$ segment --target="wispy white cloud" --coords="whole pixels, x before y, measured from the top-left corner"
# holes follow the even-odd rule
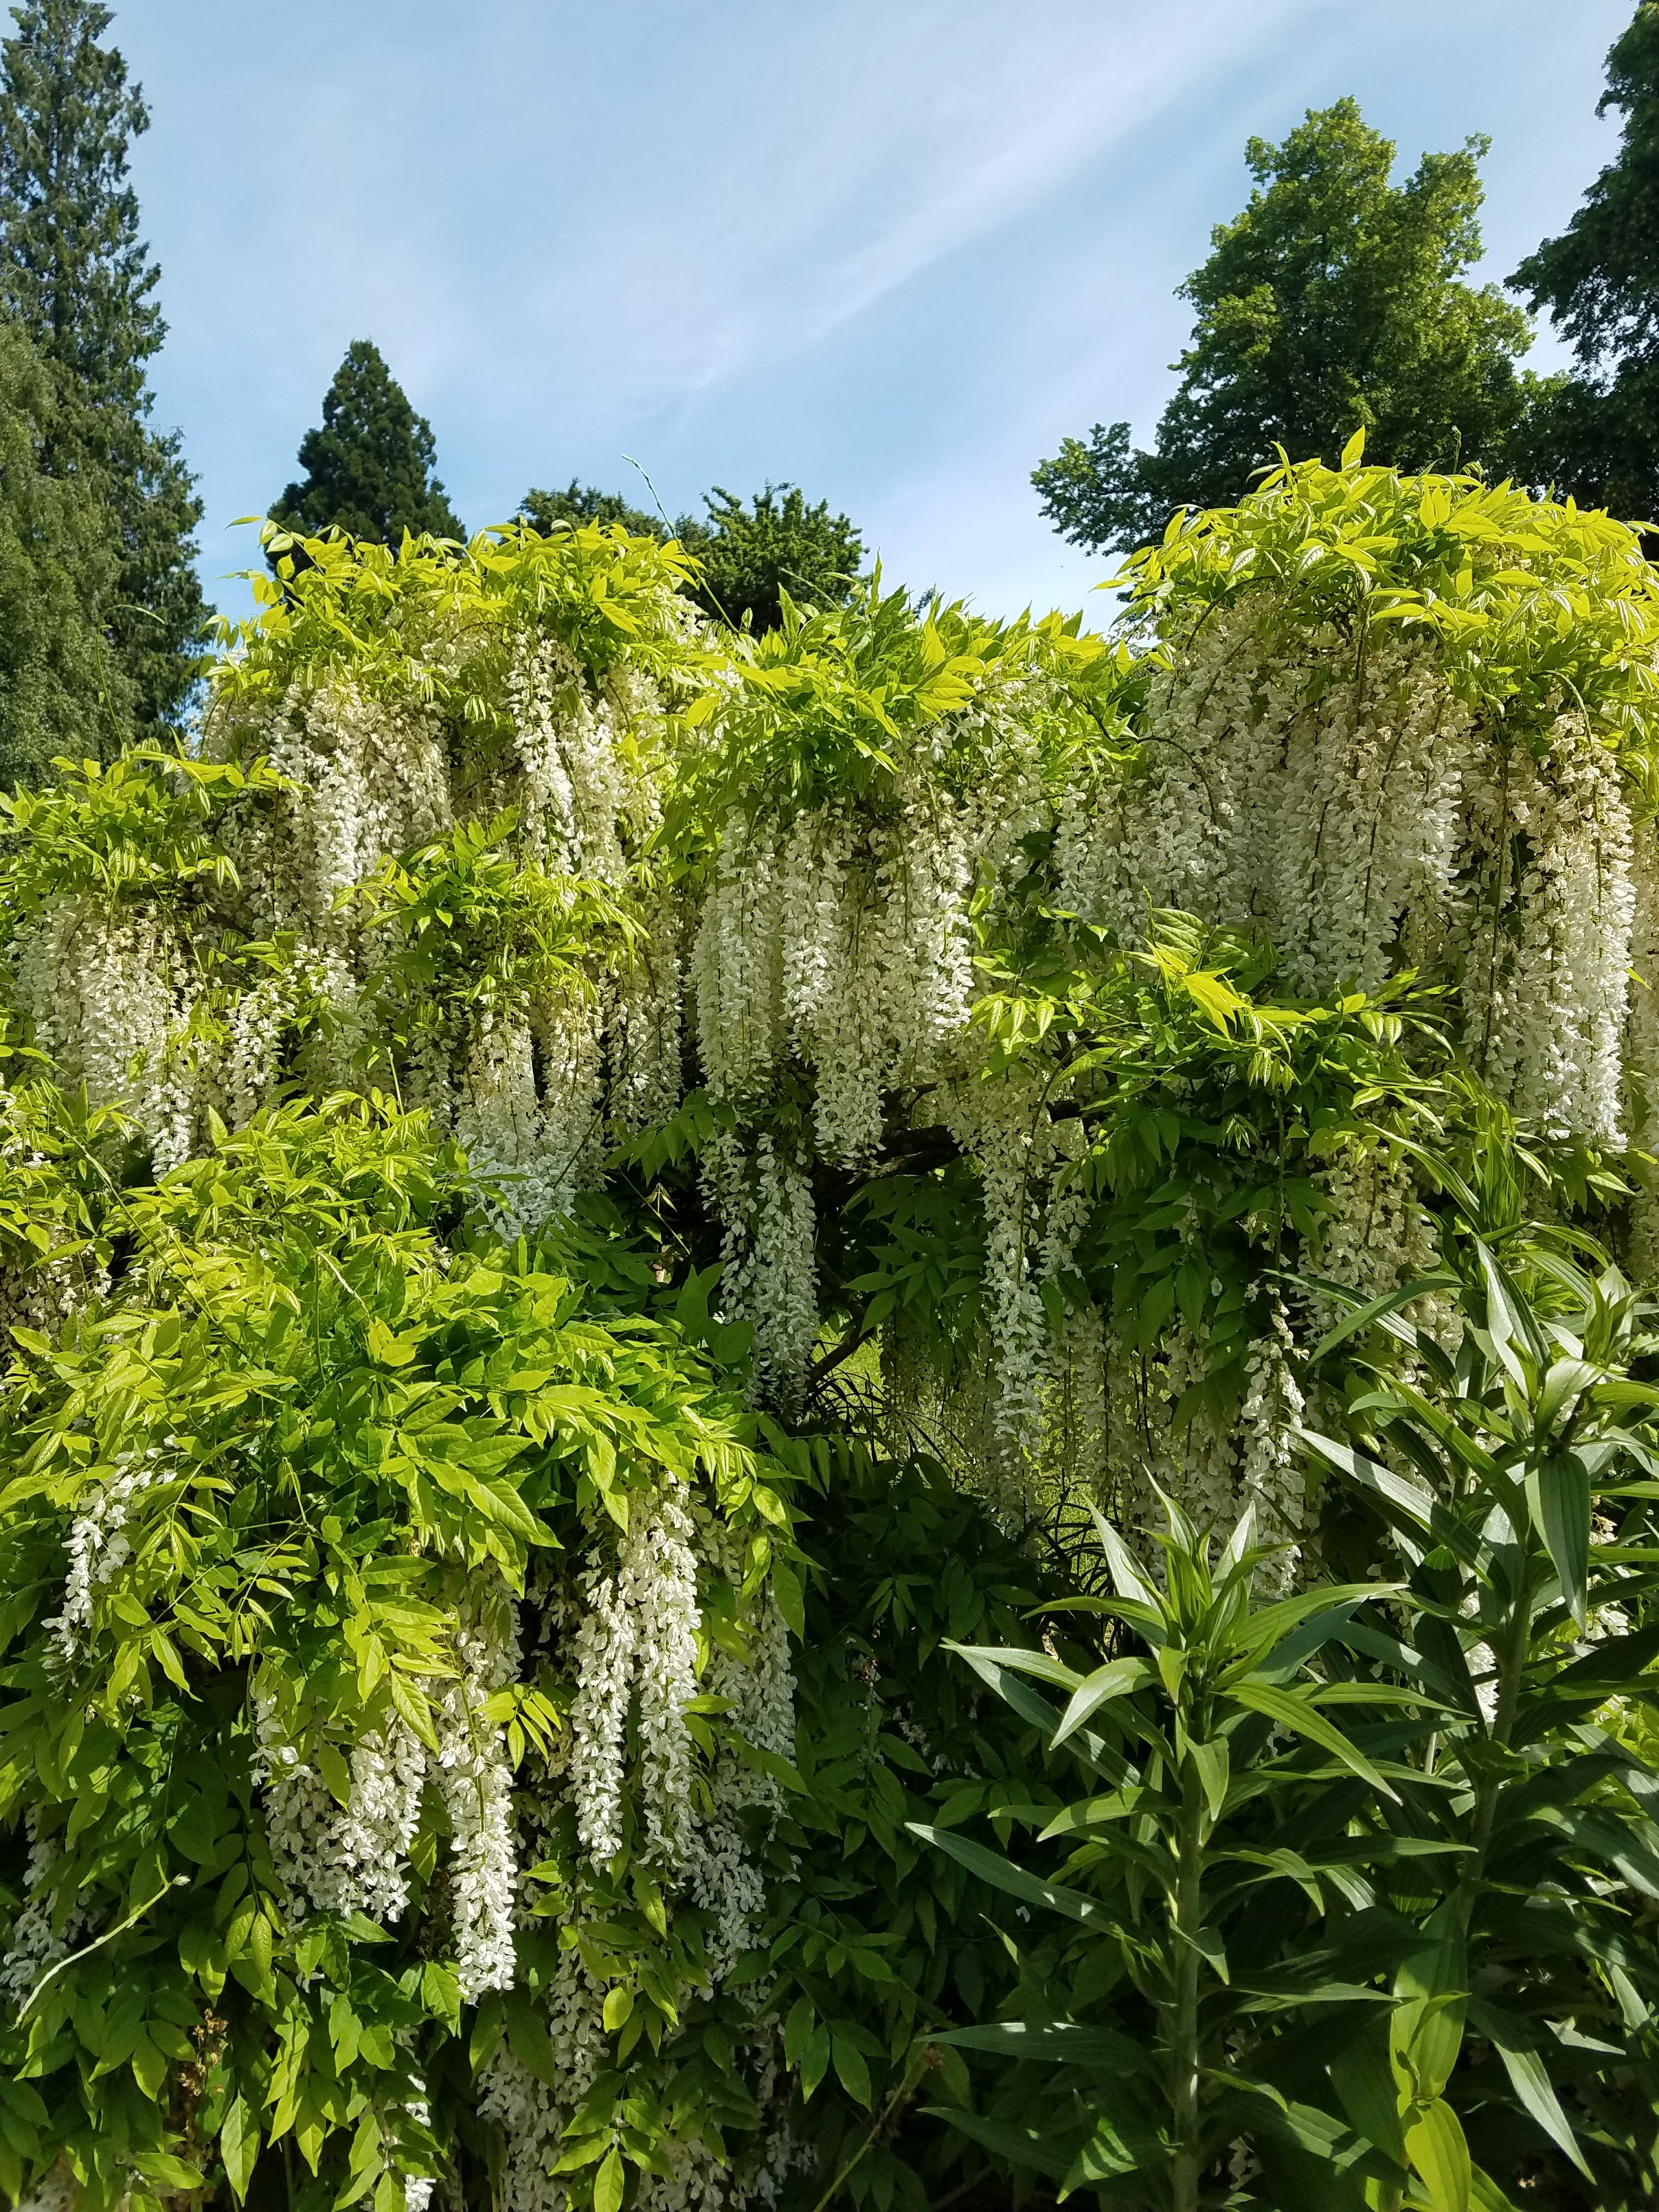
[[[206,568],[227,566],[222,524],[275,495],[348,339],[374,336],[438,432],[441,473],[470,520],[506,513],[530,480],[622,480],[625,451],[646,458],[675,510],[708,484],[791,475],[860,516],[896,571],[1000,605],[1079,593],[1090,569],[1048,533],[1029,489],[1030,465],[1066,430],[1123,414],[1150,428],[1186,322],[1170,292],[1239,198],[1246,133],[1283,131],[1306,106],[1353,90],[1410,158],[1483,128],[1493,131],[1492,234],[1505,268],[1570,207],[1607,149],[1593,114],[1603,50],[1627,17],[1629,0],[1394,0],[1382,10],[1339,0],[648,0],[400,1],[397,8],[286,0],[280,20],[199,0],[118,0],[117,34],[145,84],[156,121],[134,165],[174,335],[158,367],[161,418],[181,423],[209,500]]]

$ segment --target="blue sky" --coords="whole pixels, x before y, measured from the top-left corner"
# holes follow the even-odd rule
[[[853,514],[894,578],[970,596],[989,611],[1081,603],[1103,565],[1062,545],[1038,513],[1028,474],[1066,433],[1121,416],[1151,432],[1190,319],[1172,290],[1249,193],[1242,149],[1346,92],[1399,143],[1401,163],[1486,132],[1488,272],[1499,276],[1565,219],[1616,143],[1617,121],[1595,119],[1605,52],[1632,12],[1624,0],[118,0],[114,36],[144,87],[155,119],[133,161],[172,335],[154,368],[158,422],[179,425],[206,503],[201,568],[221,605],[246,604],[228,574],[257,557],[252,532],[226,526],[276,495],[347,343],[372,337],[436,432],[441,476],[470,528],[510,515],[526,486],[582,480],[642,494],[627,454],[647,468],[670,514],[695,507],[703,489],[791,479]]]

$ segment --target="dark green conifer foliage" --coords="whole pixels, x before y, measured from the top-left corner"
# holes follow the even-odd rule
[[[1061,533],[1087,548],[1129,547],[1158,537],[1176,507],[1231,503],[1282,446],[1291,459],[1335,459],[1354,431],[1365,428],[1367,458],[1414,471],[1474,462],[1501,465],[1534,384],[1514,367],[1532,336],[1527,314],[1493,287],[1474,288],[1461,280],[1480,254],[1479,161],[1487,142],[1474,137],[1458,152],[1427,155],[1401,186],[1390,182],[1395,150],[1346,99],[1308,117],[1279,146],[1252,138],[1246,156],[1256,188],[1241,216],[1213,230],[1212,255],[1180,289],[1198,312],[1177,390],[1163,414],[1153,452],[1133,450],[1128,423],[1096,424],[1087,441],[1072,437],[1032,475],[1045,511]]]
[[[690,593],[709,615],[762,633],[781,625],[782,594],[799,604],[819,606],[844,604],[865,556],[862,536],[846,514],[831,516],[827,501],[811,507],[797,486],[769,483],[748,503],[720,486],[703,497],[708,520],[684,514],[672,526],[663,515],[633,507],[621,496],[573,482],[565,491],[529,490],[520,506],[522,519],[544,533],[563,524],[614,526],[662,541],[672,535],[702,562],[703,579]]]
[[[1645,0],[1607,57],[1607,86],[1597,112],[1618,109],[1624,118],[1620,150],[1589,189],[1564,234],[1541,244],[1511,280],[1574,345],[1580,373],[1557,382],[1529,423],[1525,459],[1528,477],[1625,518],[1659,521],[1659,4]]]
[[[523,520],[544,536],[561,524],[620,526],[630,533],[661,539],[671,534],[661,516],[632,507],[619,495],[603,492],[592,486],[582,486],[574,478],[567,489],[560,491],[533,488],[526,494],[520,510]]]
[[[808,507],[804,494],[795,485],[769,483],[748,503],[719,486],[704,497],[708,523],[682,517],[677,529],[680,541],[703,563],[703,580],[695,595],[708,612],[741,626],[746,622],[757,632],[780,626],[783,593],[797,603],[821,607],[845,603],[864,557],[862,535],[845,514],[831,516],[827,501]]]
[[[95,0],[29,0],[12,10],[16,29],[0,51],[0,290],[58,385],[41,459],[52,475],[100,487],[109,505],[120,556],[103,617],[140,726],[153,726],[177,716],[197,676],[205,609],[193,567],[193,532],[202,513],[175,434],[154,431],[146,367],[167,331],[155,296],[160,272],[140,237],[137,199],[127,179],[129,141],[148,127],[148,112],[118,52],[100,43],[112,13]]]
[[[103,499],[81,477],[48,474],[44,461],[59,429],[56,379],[34,355],[18,325],[0,320],[0,784],[9,789],[40,781],[54,757],[108,758],[132,723],[131,684],[106,639],[100,612],[116,588],[122,552]]]
[[[297,454],[307,477],[289,485],[270,511],[274,519],[297,532],[313,535],[337,527],[355,538],[396,547],[405,532],[462,540],[466,535],[434,474],[435,445],[429,422],[417,415],[375,345],[365,339],[351,343],[324,400],[322,426],[307,433]]]

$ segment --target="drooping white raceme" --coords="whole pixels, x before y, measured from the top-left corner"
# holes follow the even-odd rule
[[[196,1048],[185,1031],[194,992],[185,957],[173,932],[161,915],[139,907],[116,907],[87,894],[65,899],[20,933],[12,958],[19,1005],[27,1013],[61,1084],[85,1083],[90,1104],[118,1107],[133,1117],[149,1141],[157,1175],[189,1158],[195,1135]]]
[[[453,1109],[453,1128],[476,1171],[491,1181],[495,1194],[490,1210],[497,1228],[509,1240],[535,1231],[568,1211],[578,1189],[599,1177],[604,1050],[597,1005],[573,991],[511,1014],[486,1011],[478,1020]]]
[[[384,860],[445,833],[452,822],[449,769],[438,715],[420,700],[368,696],[349,682],[311,688],[296,682],[258,731],[258,742],[291,787],[274,804],[246,857],[243,878],[269,905],[277,927],[301,927],[318,946],[347,945],[355,939],[357,919],[340,904],[343,896],[366,879]],[[210,716],[204,749],[214,757],[251,733],[219,728]]]
[[[546,2021],[557,2086],[552,2087],[526,2069],[503,2039],[478,2075],[478,2116],[501,2127],[507,2154],[499,2186],[501,2212],[565,2212],[569,2201],[565,2182],[555,2174],[566,2123],[586,2094],[605,2056],[606,2040],[603,2022],[604,1985],[587,1972],[577,1947],[562,1949],[546,2001]]]
[[[465,2002],[486,1991],[512,1987],[515,1967],[514,1926],[518,1864],[513,1790],[514,1771],[502,1725],[489,1719],[485,1709],[491,1696],[517,1677],[519,1654],[517,1631],[510,1601],[500,1601],[493,1614],[463,1613],[455,1635],[459,1673],[437,1686],[434,1705],[438,1747],[432,1768],[451,1829],[453,1913],[456,1972]]]
[[[735,1131],[716,1128],[702,1150],[702,1170],[705,1194],[723,1230],[720,1299],[728,1319],[748,1321],[754,1332],[756,1395],[764,1401],[787,1408],[797,1401],[817,1334],[816,1220],[810,1176],[793,1149],[781,1151],[769,1131],[763,1130],[755,1140],[752,1166]]]
[[[1023,1082],[1012,1078],[954,1085],[946,1093],[943,1109],[952,1136],[980,1168],[986,1229],[985,1286],[995,1382],[993,1427],[997,1453],[996,1486],[1000,1508],[1015,1524],[1025,1516],[1025,1480],[1042,1448],[1042,1382],[1047,1370],[1048,1329],[1030,1247],[1036,1241],[1030,1216],[1046,1130],[1040,1133],[1036,1103]]]
[[[1436,1255],[1433,1233],[1407,1159],[1381,1143],[1363,1146],[1352,1139],[1318,1171],[1317,1179],[1329,1200],[1329,1211],[1322,1217],[1315,1242],[1304,1251],[1309,1273],[1354,1291],[1362,1304],[1383,1296],[1433,1268]],[[1316,1293],[1308,1303],[1316,1333],[1330,1328],[1349,1308],[1328,1296]]]
[[[1239,1483],[1239,1505],[1255,1505],[1258,1540],[1287,1547],[1263,1564],[1260,1572],[1266,1586],[1281,1595],[1294,1580],[1306,1523],[1306,1482],[1292,1437],[1306,1404],[1288,1362],[1295,1342],[1282,1304],[1275,1296],[1270,1307],[1268,1334],[1253,1342],[1247,1358],[1248,1389],[1239,1418],[1244,1442]]]
[[[562,2120],[570,2108],[558,2100],[554,2090],[521,2064],[503,2038],[477,2077],[477,2110],[480,2118],[495,2124],[501,2131],[506,2153],[498,2185],[501,2212],[564,2212],[569,2199],[565,2185],[552,2172],[561,2149]]]
[[[220,1075],[228,1123],[234,1130],[243,1130],[274,1095],[280,1073],[283,1036],[294,1014],[297,994],[295,975],[284,970],[265,975],[234,1000],[227,1017],[228,1036]]]
[[[268,1839],[290,1912],[298,1919],[316,1911],[344,1916],[356,1911],[383,1926],[400,1920],[409,1901],[410,1851],[418,1826],[428,1753],[410,1729],[396,1717],[361,1735],[348,1754],[350,1784],[347,1805],[340,1806],[319,1774],[286,1739],[270,1693],[256,1688],[254,1710]]]
[[[519,799],[531,856],[549,870],[619,882],[626,871],[618,824],[629,792],[618,749],[617,714],[612,699],[592,692],[575,658],[562,641],[543,636],[520,640],[508,680],[508,696],[523,783]]]
[[[406,2177],[404,2185],[404,2212],[428,2212],[435,2186],[434,2180],[429,2177]],[[431,2118],[429,2105],[423,2095],[412,2097],[405,2109],[409,2118],[422,2127],[429,2129]]]
[[[710,1921],[706,1940],[711,1973],[718,1979],[757,1942],[766,1905],[766,1882],[749,1834],[757,1814],[768,1827],[781,1808],[778,1783],[750,1764],[724,1735],[709,1777],[709,1808],[691,1814],[684,1868],[687,1894]],[[753,1748],[793,1762],[795,1740],[794,1685],[787,1628],[768,1592],[749,1631],[746,1661],[720,1647],[712,1656],[704,1686],[708,1694],[731,1701],[726,1729]],[[736,1579],[741,1567],[728,1550],[722,1566]],[[698,1534],[720,1544],[721,1535],[704,1524]]]
[[[570,1747],[566,1770],[581,1850],[596,1863],[608,1863],[623,1846],[622,1816],[625,1767],[624,1739],[631,1693],[637,1626],[619,1576],[594,1566],[583,1576],[586,1607],[573,1638],[573,1669],[577,1686],[569,1713]]]
[[[72,2212],[76,2202],[76,2194],[73,2179],[61,2161],[37,2183],[32,2193],[20,2202],[15,2212]]]
[[[1516,956],[1515,1104],[1553,1135],[1577,1134],[1612,1146],[1620,1145],[1621,1058],[1634,913],[1630,821],[1617,761],[1575,715],[1562,715],[1554,726],[1549,753],[1536,766],[1530,855],[1517,887],[1519,928]]]
[[[134,1499],[155,1480],[163,1455],[154,1445],[117,1453],[114,1464],[120,1471],[88,1496],[72,1522],[65,1541],[67,1571],[64,1600],[60,1612],[46,1621],[64,1664],[73,1662],[90,1626],[95,1597],[115,1577],[131,1554],[126,1529]]]
[[[755,1093],[769,1074],[780,1040],[781,976],[779,921],[781,883],[773,831],[733,811],[723,827],[714,883],[706,896],[694,957],[700,1055],[708,1084],[718,1097],[740,1098]]]
[[[1632,954],[1623,1060],[1624,1125],[1629,1132],[1631,1155],[1626,1170],[1633,1187],[1630,1263],[1634,1279],[1648,1283],[1659,1278],[1659,1172],[1646,1166],[1643,1156],[1659,1157],[1659,830],[1650,817],[1635,827],[1632,835]]]
[[[680,1486],[669,1486],[654,1499],[635,1499],[628,1531],[618,1542],[614,1570],[592,1567],[582,1578],[586,1607],[572,1639],[577,1688],[570,1711],[571,1747],[567,1774],[580,1845],[592,1862],[603,1865],[622,1848],[626,1726],[630,1710],[637,1710],[641,1754],[636,1788],[649,1853],[672,1869],[684,1848],[690,1810],[690,1740],[685,1710],[697,1693],[696,1638],[700,1621],[696,1562],[687,1500]]]
[[[39,1830],[37,1808],[31,1805],[25,1813],[25,1833],[28,1846],[23,1902],[12,1925],[9,1942],[0,1965],[0,1989],[15,2000],[26,1998],[43,1972],[67,1954],[73,1919],[59,1932],[52,1928],[54,1898],[48,1879],[63,1854],[57,1837],[42,1836]]]
[[[642,1538],[619,1563],[638,1627],[635,1642],[641,1761],[637,1789],[645,1822],[647,1852],[660,1863],[673,1867],[682,1856],[690,1810],[691,1741],[686,1711],[697,1694],[698,1562],[691,1543],[692,1524],[683,1492],[665,1488]]]
[[[619,978],[611,1016],[610,1110],[626,1128],[636,1131],[667,1121],[678,1108],[684,1093],[682,923],[678,905],[672,890],[662,890],[648,903],[645,915],[646,936]]]

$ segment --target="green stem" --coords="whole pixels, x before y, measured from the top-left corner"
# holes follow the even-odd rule
[[[1514,1729],[1522,1676],[1529,1649],[1531,1576],[1529,1565],[1523,1563],[1521,1583],[1505,1632],[1495,1650],[1498,1676],[1498,1699],[1491,1732],[1492,1741],[1506,1750]],[[1498,1802],[1506,1783],[1501,1772],[1484,1775],[1477,1789],[1474,1821],[1470,1838],[1474,1849],[1466,1862],[1459,1887],[1461,1926],[1466,1936],[1484,1875]]]
[[[914,2048],[904,2073],[874,2118],[854,2154],[834,2178],[814,2208],[814,2212],[824,2212],[878,2138],[879,2133],[898,2106],[913,2094],[927,2063],[927,2044],[921,2041]]]
[[[1196,1766],[1190,1759],[1185,1764],[1175,1910],[1174,1999],[1170,2038],[1170,2093],[1174,2151],[1171,2174],[1173,2212],[1198,2212],[1201,2167],[1199,2134],[1200,2052],[1199,2046],[1199,1983],[1200,1954],[1194,1940],[1201,1930],[1203,1916],[1201,1826],[1204,1801]]]

